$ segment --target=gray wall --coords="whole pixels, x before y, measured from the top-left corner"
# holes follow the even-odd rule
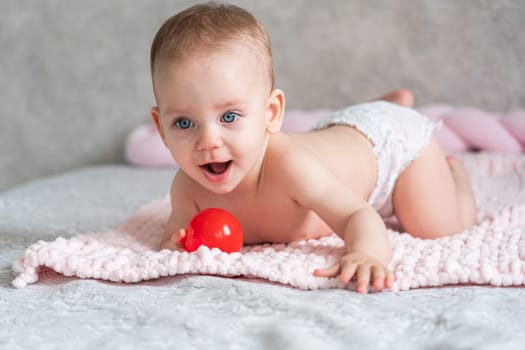
[[[336,1],[292,0],[234,1],[250,10],[266,25],[272,39],[278,86],[286,90],[288,107],[314,108],[319,107],[335,108],[369,99],[394,88],[405,87],[414,91],[419,105],[431,102],[466,104],[494,110],[502,110],[525,105],[525,34],[525,0],[342,0]],[[164,19],[196,1],[101,0],[95,1],[39,0],[2,0],[0,4],[0,143],[0,190],[24,181],[82,166],[105,163],[124,162],[125,135],[136,126],[149,120],[148,111],[153,102],[148,67],[149,42]]]

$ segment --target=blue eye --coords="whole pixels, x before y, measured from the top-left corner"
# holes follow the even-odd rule
[[[177,128],[182,129],[188,129],[194,126],[193,122],[188,119],[184,118],[179,118],[181,119],[177,119],[174,124]]]
[[[232,123],[236,121],[239,116],[237,113],[231,112],[227,112],[221,117],[221,121],[222,121],[226,123]]]

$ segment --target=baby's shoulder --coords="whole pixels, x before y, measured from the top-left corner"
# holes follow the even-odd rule
[[[172,198],[177,197],[181,199],[191,199],[196,190],[196,182],[192,179],[186,173],[179,169],[173,179],[171,187],[171,194]]]
[[[308,159],[310,154],[309,150],[301,140],[294,135],[281,133],[277,136],[272,138],[270,143],[267,149],[266,156],[267,163],[273,167],[281,170],[288,169],[288,165],[294,165],[298,162]]]
[[[324,167],[322,160],[316,155],[302,138],[291,135],[286,135],[276,140],[269,145],[267,152],[265,166],[268,168],[264,170],[268,175],[277,177],[282,181],[296,181],[298,177],[304,177],[310,168]]]
[[[176,173],[173,179],[172,183],[172,187],[177,186],[175,187],[180,187],[182,188],[186,186],[191,186],[193,181],[190,176],[189,176],[181,169],[179,169]]]

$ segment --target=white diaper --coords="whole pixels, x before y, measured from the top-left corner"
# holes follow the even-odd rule
[[[335,125],[348,125],[354,127],[362,133],[372,142],[377,161],[378,172],[376,185],[371,194],[368,201],[384,218],[393,215],[392,192],[398,177],[411,162],[422,153],[429,141],[433,131],[439,124],[434,123],[414,110],[384,101],[376,101],[352,106],[338,111],[329,118],[318,123],[315,129],[323,129]]]

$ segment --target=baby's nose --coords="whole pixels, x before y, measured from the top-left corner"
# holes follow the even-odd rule
[[[208,150],[221,147],[223,145],[222,136],[219,131],[214,128],[209,127],[203,129],[200,134],[197,144],[197,150]]]

